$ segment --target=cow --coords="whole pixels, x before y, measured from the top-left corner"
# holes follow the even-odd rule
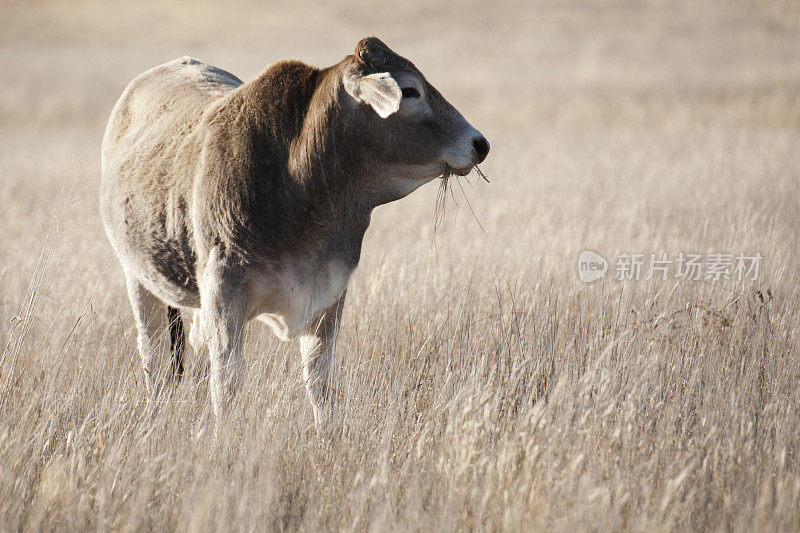
[[[230,401],[241,387],[246,373],[242,347],[243,327],[254,318],[267,323],[281,340],[299,339],[305,384],[317,427],[326,428],[334,415],[331,369],[348,281],[359,261],[363,239],[374,207],[400,199],[434,178],[468,174],[489,153],[489,143],[424,77],[412,62],[397,54],[375,36],[359,41],[354,52],[332,67],[316,68],[295,60],[279,61],[247,84],[229,72],[186,56],[145,71],[129,84],[113,108],[103,139],[100,211],[107,235],[124,271],[149,398],[157,398],[168,382],[179,380],[183,370],[184,332],[181,311],[194,310],[189,340],[195,348],[209,351],[211,400],[218,419],[230,410]]]

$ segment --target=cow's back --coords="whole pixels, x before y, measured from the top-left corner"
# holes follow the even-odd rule
[[[146,143],[153,135],[178,133],[186,126],[196,124],[205,108],[210,102],[242,84],[241,80],[232,74],[189,57],[183,57],[155,67],[134,78],[124,91],[113,110],[106,130],[103,145],[104,156],[124,143],[125,145]]]
[[[101,213],[110,241],[126,268],[133,271],[144,284],[159,297],[174,304],[193,305],[198,298],[195,274],[195,254],[191,223],[192,178],[200,158],[202,135],[198,130],[205,108],[243,83],[236,76],[191,58],[180,58],[152,69],[135,78],[124,91],[113,110],[103,139],[102,156]]]

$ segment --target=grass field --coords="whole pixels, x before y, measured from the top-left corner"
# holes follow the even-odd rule
[[[99,1],[5,2],[0,17],[0,417],[0,530],[334,530],[651,530],[799,530],[800,517],[800,11],[794,2],[660,1],[469,2],[456,8],[413,1],[380,6],[364,1],[307,4],[164,1],[111,5]],[[351,281],[338,348],[337,378],[341,391],[342,436],[319,437],[303,387],[297,345],[280,343],[256,323],[247,330],[248,382],[230,418],[217,431],[201,366],[189,353],[189,375],[154,414],[145,410],[145,386],[121,269],[105,237],[98,213],[99,146],[108,113],[129,79],[152,66],[187,53],[250,80],[274,60],[293,56],[321,66],[335,63],[370,33],[409,58],[490,141],[493,149],[483,168],[491,184],[473,176],[452,181],[444,219],[435,231],[436,184],[374,212],[359,268]],[[718,253],[763,256],[756,280],[616,280],[615,259],[624,254]],[[606,278],[587,285],[578,278],[577,255],[588,248],[610,262]]]

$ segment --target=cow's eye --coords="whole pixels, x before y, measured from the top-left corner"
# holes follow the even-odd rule
[[[403,98],[420,98],[420,94],[415,87],[407,87],[402,89],[402,94]]]

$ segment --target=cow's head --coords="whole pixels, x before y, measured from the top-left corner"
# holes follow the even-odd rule
[[[431,179],[452,174],[465,175],[477,164],[485,159],[489,151],[489,143],[425,78],[413,63],[395,53],[376,37],[368,37],[359,42],[354,53],[343,60],[343,87],[350,97],[349,104],[356,116],[354,122],[361,131],[358,137],[376,165],[387,170],[375,178],[391,181],[386,183],[388,196],[400,198]]]

